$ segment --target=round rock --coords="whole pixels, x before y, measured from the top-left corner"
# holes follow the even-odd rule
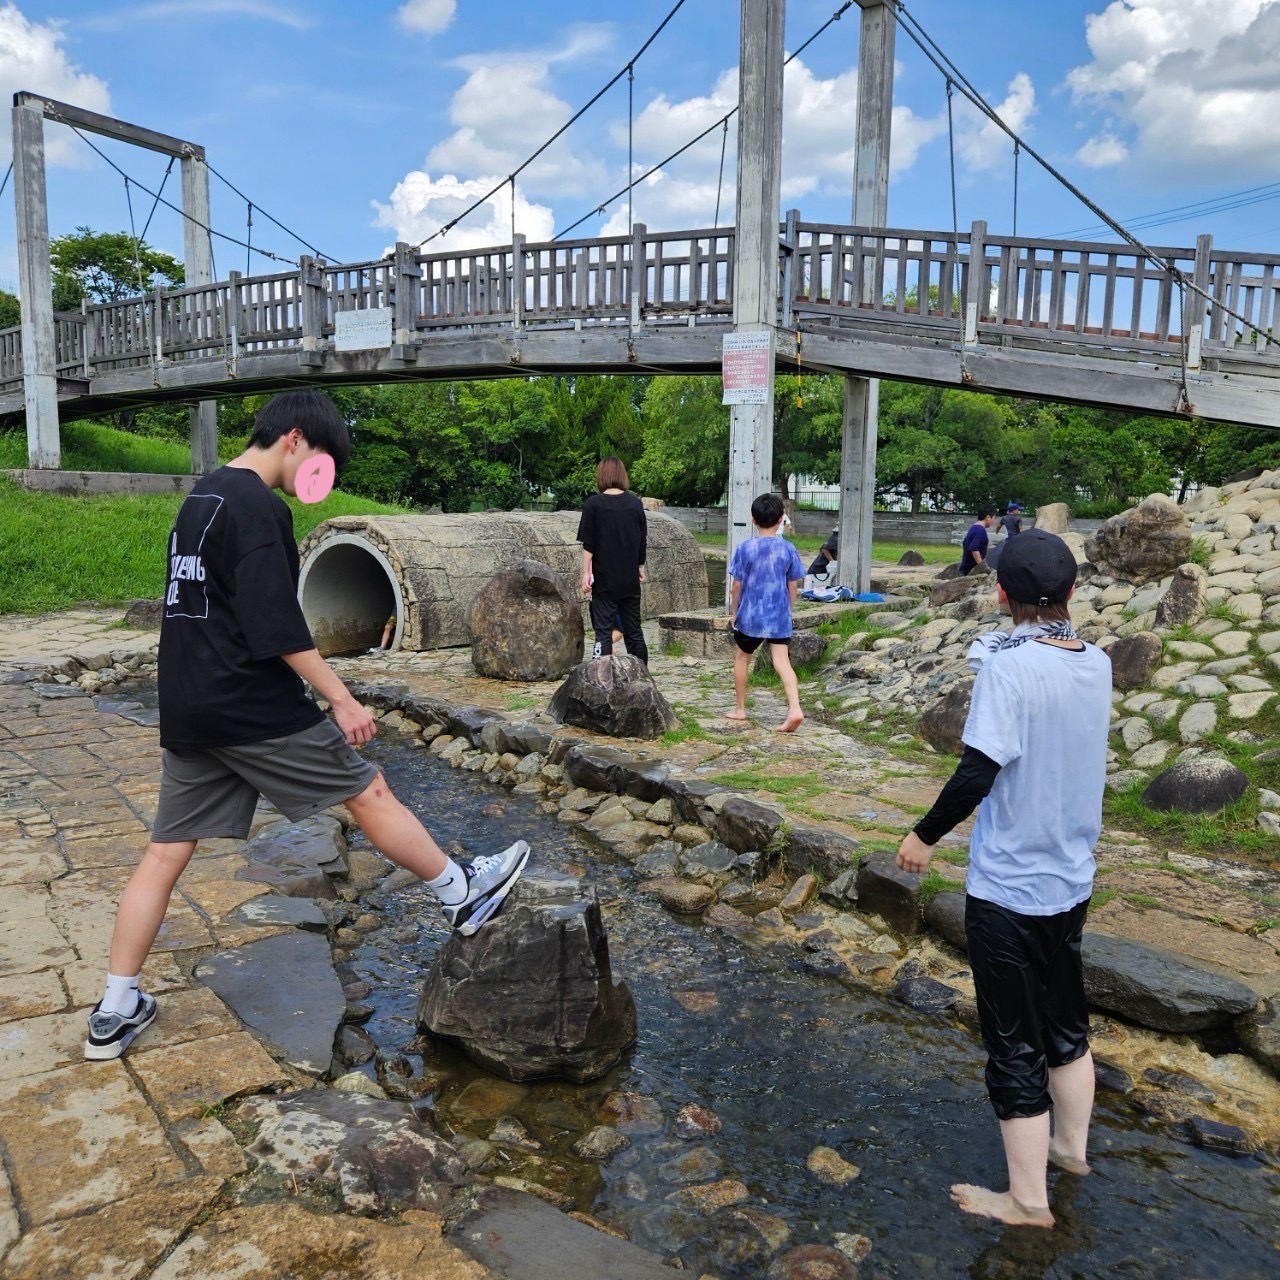
[[[1172,766],[1156,776],[1142,794],[1141,801],[1147,807],[1156,811],[1175,811],[1195,813],[1215,813],[1241,797],[1248,786],[1247,776],[1237,767],[1226,761],[1214,758],[1197,757]]]

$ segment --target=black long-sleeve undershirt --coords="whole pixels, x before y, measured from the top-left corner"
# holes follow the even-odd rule
[[[991,790],[1001,766],[987,755],[967,744],[958,766],[929,811],[914,827],[915,834],[926,844],[932,846],[968,817]]]

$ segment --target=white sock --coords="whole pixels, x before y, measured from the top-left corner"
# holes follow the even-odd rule
[[[458,905],[466,899],[468,888],[468,880],[463,868],[451,858],[447,858],[445,870],[437,878],[424,882],[435,893],[443,905]]]
[[[127,977],[108,973],[105,990],[101,1003],[101,1012],[120,1014],[127,1017],[135,1013],[139,1000],[138,987],[139,975]]]

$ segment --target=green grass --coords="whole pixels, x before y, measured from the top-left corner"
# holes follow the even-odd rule
[[[918,897],[919,902],[922,908],[940,893],[950,891],[959,891],[963,888],[959,883],[951,880],[942,874],[935,867],[929,866],[924,874],[919,886]]]
[[[0,614],[56,611],[87,604],[114,604],[138,598],[155,598],[162,594],[166,539],[181,498],[177,495],[113,495],[73,497],[24,491],[0,479]],[[393,513],[400,509],[334,491],[324,502],[309,507],[286,498],[293,512],[295,532],[299,540],[320,522],[339,515]],[[95,470],[109,469],[99,462]]]
[[[678,641],[670,641],[663,647],[662,651],[664,655],[672,658],[683,658],[686,654],[686,649],[682,643]]]
[[[1222,620],[1237,624],[1244,621],[1243,616],[1231,607],[1230,600],[1222,600],[1207,605],[1204,611],[1204,617]]]
[[[1095,887],[1089,900],[1089,911],[1098,910],[1105,906],[1117,896],[1118,891],[1114,888],[1100,887]]]
[[[959,560],[959,549],[948,545],[912,544],[894,542],[874,541],[872,545],[872,560],[883,563],[896,563],[907,549],[918,551],[927,564],[946,564]],[[825,539],[824,535],[795,535],[789,539],[801,553],[817,553]],[[700,545],[711,547],[724,548],[728,545],[726,535],[718,532],[695,531],[691,534]]]
[[[506,703],[506,710],[511,711],[525,710],[541,705],[541,699],[531,695],[523,694],[509,697]]]
[[[1204,537],[1194,537],[1187,557],[1189,561],[1207,570],[1211,567],[1212,552],[1207,541]]]
[[[60,429],[61,471],[112,471],[169,474],[190,474],[190,447],[184,443],[128,433],[90,422],[69,422]],[[21,431],[0,432],[0,469],[26,469],[28,460],[26,435]],[[225,460],[240,451],[241,440],[220,440],[220,456]]]
[[[663,733],[657,740],[660,746],[669,747],[692,741],[705,741],[723,745],[730,743],[731,739],[711,734],[706,731],[693,713],[682,706],[674,706],[673,710],[677,717],[678,722],[676,727]]]
[[[776,795],[808,799],[823,793],[826,789],[824,785],[811,776],[779,776],[762,769],[746,769],[714,775],[710,780],[731,789],[763,791]]]

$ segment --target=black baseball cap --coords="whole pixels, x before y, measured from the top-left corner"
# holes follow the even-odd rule
[[[1072,551],[1060,537],[1043,530],[1032,528],[1009,540],[1000,555],[997,567],[997,580],[1009,598],[1016,602],[1044,606],[1065,602],[1076,580],[1078,567]]]

